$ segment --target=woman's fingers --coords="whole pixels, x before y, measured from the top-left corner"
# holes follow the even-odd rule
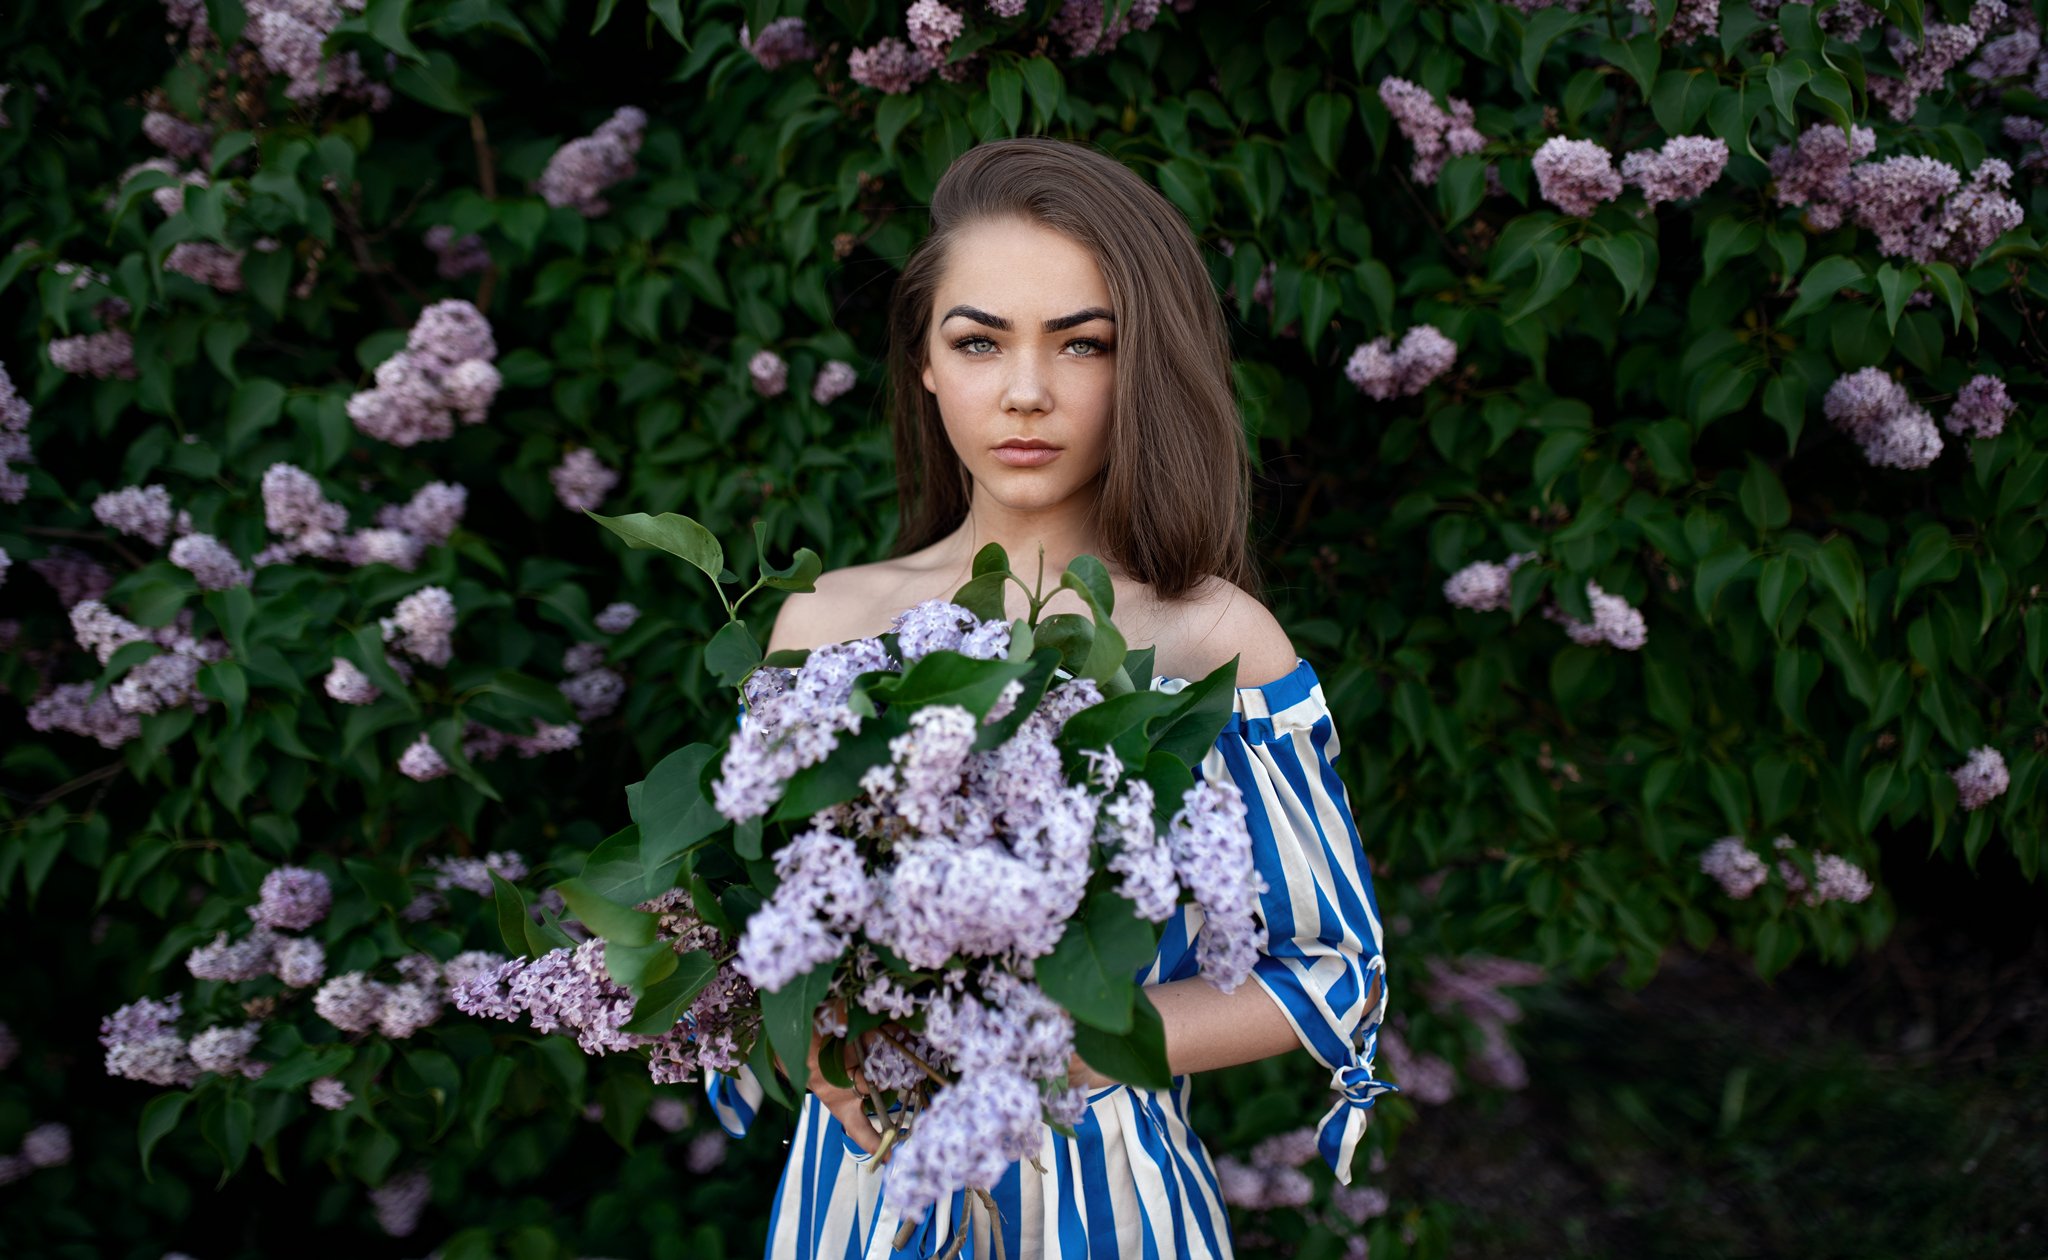
[[[827,1107],[842,1126],[849,1138],[867,1154],[873,1154],[879,1149],[881,1137],[865,1112],[860,1095],[849,1091],[834,1091],[831,1097],[823,1097]]]

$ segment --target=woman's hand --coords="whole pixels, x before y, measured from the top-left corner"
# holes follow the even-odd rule
[[[873,1154],[880,1148],[881,1137],[863,1107],[863,1092],[867,1083],[861,1072],[860,1057],[853,1043],[842,1043],[842,1061],[853,1083],[852,1089],[831,1084],[820,1068],[820,1057],[826,1038],[818,1032],[815,1020],[808,1055],[808,1088],[840,1123],[849,1138],[866,1153]],[[843,1000],[833,999],[831,1003],[835,1023],[843,1025],[845,1014]],[[773,1057],[777,1069],[787,1076],[789,1071],[777,1055]]]

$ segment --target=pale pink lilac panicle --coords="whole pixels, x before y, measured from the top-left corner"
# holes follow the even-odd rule
[[[173,542],[167,555],[171,563],[190,572],[201,590],[218,590],[248,586],[253,579],[253,573],[241,564],[238,558],[215,537],[202,533],[189,533]]]
[[[551,157],[535,188],[550,206],[572,209],[588,218],[603,215],[610,209],[601,192],[637,173],[635,157],[642,142],[647,121],[646,113],[636,107],[622,106],[590,135],[568,141]]]
[[[2017,409],[2002,380],[1990,374],[1977,374],[1961,388],[1944,421],[1944,425],[1950,432],[1984,438],[1996,437],[2002,432],[2007,418]]]
[[[856,372],[850,364],[840,360],[830,360],[822,367],[815,378],[812,391],[813,400],[821,405],[828,405],[851,389],[857,382]]]
[[[887,94],[906,94],[930,76],[936,68],[918,50],[896,36],[886,36],[871,46],[853,51],[849,57],[849,77],[862,86]]]
[[[808,34],[803,17],[792,16],[773,19],[757,37],[750,37],[746,22],[741,22],[739,40],[742,48],[749,52],[764,69],[772,71],[792,62],[814,60],[819,53]]]
[[[1959,802],[1964,810],[1971,811],[1982,807],[2006,792],[2010,783],[2008,767],[2001,753],[1994,747],[1987,745],[1972,750],[1964,764],[1951,770],[1950,774],[1957,786]]]
[[[620,474],[600,461],[594,451],[586,447],[579,447],[569,452],[548,474],[558,501],[567,509],[578,512],[593,511],[602,505],[604,499],[620,481]]]
[[[1768,870],[1764,860],[1736,836],[1725,836],[1715,841],[1701,856],[1700,871],[1716,880],[1726,895],[1734,899],[1746,899],[1768,880]]]
[[[772,350],[764,349],[755,353],[749,360],[748,370],[756,392],[763,397],[776,397],[783,393],[787,387],[788,364]]]
[[[423,242],[437,257],[437,275],[444,279],[455,279],[489,269],[492,260],[481,236],[473,232],[457,236],[450,225],[433,225],[423,235]]]
[[[1642,190],[1647,206],[1699,196],[1721,176],[1729,159],[1727,142],[1717,137],[1680,136],[1669,138],[1659,150],[1644,149],[1627,154],[1619,166],[1623,182],[1637,185]]]
[[[1487,138],[1476,130],[1472,105],[1456,97],[1447,97],[1447,107],[1439,107],[1428,91],[1401,77],[1389,76],[1381,80],[1376,91],[1402,133],[1415,149],[1410,173],[1417,182],[1434,185],[1446,160],[1479,151],[1487,144]]]
[[[631,602],[617,601],[608,605],[592,619],[598,629],[608,634],[620,634],[629,629],[641,615],[641,610]]]
[[[1593,141],[1553,137],[1539,147],[1531,161],[1541,196],[1567,214],[1582,217],[1592,214],[1599,203],[1619,197],[1623,186],[1621,176],[1614,170],[1612,157],[1604,147]]]
[[[98,332],[56,339],[48,343],[47,349],[52,365],[65,372],[77,375],[90,375],[98,379],[136,379],[132,336],[124,329],[112,329]]]
[[[343,1110],[355,1098],[342,1081],[334,1077],[320,1077],[311,1082],[308,1088],[308,1099],[315,1105],[331,1111]]]
[[[210,128],[197,126],[165,111],[151,110],[145,114],[141,129],[146,139],[176,158],[194,160],[207,156],[211,151],[212,133]]]
[[[99,495],[92,504],[93,514],[101,523],[114,530],[161,546],[167,541],[173,525],[174,511],[168,489],[159,483],[145,486],[133,485]]]

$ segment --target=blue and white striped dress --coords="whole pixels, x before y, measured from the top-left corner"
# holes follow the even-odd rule
[[[1375,1098],[1396,1088],[1373,1077],[1373,1059],[1386,1001],[1381,924],[1368,866],[1343,784],[1331,766],[1340,746],[1320,681],[1306,659],[1288,674],[1262,686],[1237,688],[1233,715],[1194,773],[1206,782],[1225,775],[1243,792],[1257,867],[1269,886],[1260,906],[1269,937],[1253,976],[1285,1012],[1307,1050],[1331,1073],[1337,1100],[1318,1128],[1320,1151],[1344,1180]],[[1003,1255],[1013,1260],[1232,1256],[1228,1221],[1211,1160],[1187,1122],[1191,1079],[1182,1075],[1164,1092],[1117,1085],[1094,1092],[1071,1140],[1046,1127],[1037,1162],[1014,1163],[994,1190]],[[989,1219],[976,1197],[960,1192],[931,1212],[904,1250],[891,1247],[900,1222],[883,1204],[887,1169],[860,1150],[815,1095],[807,1093],[773,1205],[767,1260],[875,1260],[934,1256],[949,1247],[964,1209],[970,1233],[961,1255],[981,1260],[997,1255]],[[1201,911],[1184,907],[1164,925],[1157,956],[1138,979],[1154,985],[1196,975]],[[712,1074],[706,1091],[723,1128],[744,1137],[764,1094],[745,1069],[736,1078]],[[1189,684],[1186,679],[1154,677],[1151,689],[1174,694]]]

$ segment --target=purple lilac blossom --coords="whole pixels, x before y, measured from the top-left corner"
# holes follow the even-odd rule
[[[1448,109],[1438,107],[1429,92],[1410,81],[1390,75],[1381,80],[1376,91],[1402,133],[1415,149],[1410,175],[1419,183],[1434,185],[1447,159],[1480,151],[1488,139],[1475,129],[1473,107],[1461,98],[1447,97]]]
[[[636,174],[635,156],[643,140],[648,120],[643,109],[623,105],[591,134],[565,143],[551,158],[535,188],[550,206],[571,208],[588,218],[607,213],[610,204],[599,195],[607,188]]]
[[[1977,374],[1961,388],[1944,421],[1944,425],[1950,432],[1985,438],[1997,437],[2003,430],[2006,420],[2016,409],[2001,378],[1987,374]]]
[[[1102,812],[1111,825],[1104,829],[1113,839],[1109,870],[1123,877],[1116,891],[1133,902],[1139,916],[1156,923],[1170,918],[1180,899],[1180,883],[1166,838],[1158,834],[1154,814],[1154,790],[1149,782],[1134,778],[1117,798],[1104,806]]]
[[[853,81],[865,87],[887,94],[906,94],[930,76],[934,69],[930,61],[908,43],[894,36],[885,36],[875,44],[852,52],[849,57],[848,72]]]
[[[141,735],[139,717],[121,711],[108,693],[93,696],[94,684],[87,682],[60,684],[32,702],[27,712],[27,720],[31,729],[43,732],[58,730],[94,739],[104,748],[114,749]]]
[[[309,1100],[315,1105],[331,1111],[343,1110],[355,1098],[344,1083],[337,1078],[329,1076],[315,1079],[309,1084],[308,1091]]]
[[[359,706],[371,704],[383,693],[353,662],[341,657],[333,657],[331,670],[324,679],[324,689],[331,698],[342,703]]]
[[[390,1237],[406,1237],[415,1232],[422,1216],[432,1197],[432,1182],[424,1169],[413,1169],[394,1177],[368,1193],[381,1229]]]
[[[1932,157],[1901,156],[1855,167],[1849,175],[1856,224],[1876,233],[1880,252],[1924,263],[1944,260],[1965,267],[1998,236],[2018,225],[2023,217],[2019,203],[2001,193],[2011,179],[2011,167],[2001,159],[1987,157],[1966,187],[1956,169]]]
[[[273,868],[262,880],[259,903],[248,910],[249,917],[261,925],[284,930],[302,930],[324,919],[332,906],[332,888],[327,876],[318,870],[294,866]]]
[[[98,1039],[106,1050],[105,1068],[109,1075],[164,1086],[188,1087],[195,1082],[200,1072],[186,1051],[186,1040],[176,1032],[175,1025],[182,1015],[182,998],[176,994],[162,1001],[145,998],[121,1007],[101,1021]]]
[[[1718,34],[1719,0],[1678,0],[1671,22],[1660,32],[1663,42],[1669,45],[1687,44],[1703,38],[1713,38]],[[1656,0],[1630,0],[1630,11],[1634,14],[1654,22],[1656,14]]]
[[[1726,895],[1734,899],[1746,899],[1767,881],[1768,871],[1765,862],[1739,836],[1725,836],[1715,841],[1701,856],[1700,870],[1717,881]]]
[[[210,943],[195,948],[188,953],[186,961],[187,969],[194,978],[232,982],[249,981],[274,972],[275,952],[280,938],[268,925],[258,924],[256,928],[240,939],[230,942],[227,932],[220,931]]]
[[[602,463],[590,448],[578,447],[565,455],[559,464],[550,469],[548,476],[559,502],[571,511],[595,511],[620,480],[620,473]]]
[[[388,986],[369,978],[365,972],[354,971],[329,979],[314,994],[313,1002],[315,1013],[341,1031],[349,1033],[365,1033],[376,1027],[380,1010],[389,990]]]
[[[857,374],[850,364],[840,360],[830,360],[820,369],[814,381],[812,392],[813,400],[821,405],[827,405],[846,393],[857,383]]]
[[[1561,624],[1574,643],[1589,646],[1605,643],[1622,650],[1639,650],[1646,641],[1646,627],[1641,612],[1620,597],[1607,593],[1595,582],[1588,580],[1586,592],[1594,620],[1590,624],[1577,621],[1555,605],[1547,606],[1544,611],[1546,617]]]
[[[1511,579],[1513,572],[1522,564],[1536,557],[1535,551],[1510,555],[1504,563],[1479,561],[1466,565],[1445,581],[1442,590],[1447,601],[1456,606],[1479,612],[1508,610],[1511,606]]]
[[[241,268],[244,255],[242,251],[229,249],[210,242],[187,241],[174,246],[163,262],[164,269],[184,276],[222,293],[239,293],[243,287]]]
[[[1957,786],[1959,802],[1965,811],[1978,809],[2004,793],[2009,787],[2010,777],[2003,755],[1994,747],[1987,745],[1971,750],[1964,765],[1951,769],[1950,773]]]
[[[165,111],[151,110],[145,114],[141,127],[144,137],[174,157],[186,160],[195,160],[210,155],[212,140],[212,129],[195,125]]]
[[[961,1186],[993,1188],[1011,1163],[1037,1154],[1044,1130],[1038,1089],[1026,1078],[1009,1072],[970,1074],[938,1093],[909,1136],[895,1149],[884,1194],[891,1211],[906,1218],[916,1218]]]
[[[277,943],[274,955],[274,970],[280,981],[289,988],[307,988],[320,982],[325,973],[325,949],[318,941],[302,938],[282,938]]]
[[[1617,198],[1623,189],[1622,177],[1615,171],[1610,153],[1597,142],[1553,136],[1537,149],[1532,161],[1540,195],[1568,215],[1583,217],[1592,214],[1599,203]]]
[[[103,524],[121,533],[140,538],[160,547],[169,537],[175,515],[168,489],[161,485],[153,484],[146,486],[133,485],[99,495],[92,504],[93,515]]]
[[[575,710],[579,721],[586,723],[609,715],[616,710],[626,691],[626,682],[623,676],[611,669],[602,667],[571,675],[559,688]]]
[[[437,255],[437,274],[444,279],[457,279],[463,276],[488,270],[492,260],[481,236],[473,232],[456,236],[453,227],[446,225],[433,225],[423,235],[423,243]]]
[[[751,54],[764,69],[772,71],[795,61],[815,59],[818,53],[807,32],[804,19],[800,17],[784,17],[773,20],[764,28],[758,38],[750,38],[747,23],[741,22],[739,40],[741,47]]]
[[[640,608],[630,602],[619,601],[609,604],[593,618],[593,624],[606,634],[622,634],[634,624],[641,614]]]
[[[787,384],[788,368],[786,362],[772,350],[764,349],[755,353],[749,360],[748,371],[755,390],[762,397],[777,397],[785,391]]]
[[[124,329],[112,329],[53,340],[46,347],[52,365],[67,373],[92,376],[98,379],[136,379],[132,336]]]
[[[437,585],[422,587],[400,600],[392,617],[379,619],[385,642],[397,641],[397,649],[431,665],[445,666],[452,656],[452,634],[456,625],[456,611],[453,598],[446,588]]]
[[[1807,207],[1806,217],[1815,229],[1825,231],[1839,227],[1855,197],[1850,174],[1857,163],[1873,154],[1876,146],[1875,131],[1866,127],[1853,127],[1847,136],[1834,123],[1817,123],[1808,127],[1795,143],[1781,146],[1769,155],[1768,164],[1775,180],[1776,198],[1780,204]]]
[[[946,63],[952,42],[964,32],[965,24],[961,13],[938,0],[917,0],[906,10],[905,19],[909,41],[935,68]]]
[[[1869,464],[1909,470],[1929,466],[1942,450],[1942,440],[1930,414],[1912,403],[1903,386],[1877,367],[1868,367],[1840,377],[1828,388],[1823,401],[1823,413],[1832,423],[1859,443]]]
[[[432,746],[426,733],[422,731],[402,753],[396,765],[399,772],[414,780],[424,782],[452,774],[452,769],[440,752]]]
[[[248,1057],[259,1038],[260,1030],[254,1023],[236,1027],[217,1026],[205,1029],[193,1036],[188,1045],[187,1051],[195,1065],[202,1071],[224,1076],[234,1075],[260,1077],[269,1065],[251,1062]]]
[[[202,533],[190,533],[173,541],[167,556],[171,563],[191,573],[201,590],[218,590],[247,586],[253,581],[253,573],[215,537]]]
[[[775,867],[780,882],[773,896],[748,920],[739,942],[738,968],[758,990],[774,991],[818,965],[837,958],[873,907],[876,894],[853,840],[818,826],[814,817],[812,829],[802,832],[776,854]]]
[[[27,476],[10,465],[34,463],[27,431],[33,409],[17,392],[4,364],[0,364],[0,502],[19,503],[26,494]]]
[[[798,671],[760,670],[752,678],[748,719],[729,747],[714,785],[714,802],[720,813],[735,822],[765,814],[780,796],[783,784],[797,771],[823,760],[837,745],[840,731],[858,734],[862,718],[845,707],[854,680],[860,673],[891,668],[893,663],[877,638],[815,648]],[[789,678],[786,691],[768,692],[785,677]]]
[[[1988,41],[1981,46],[1977,57],[1963,68],[1967,75],[1987,82],[2027,75],[2042,51],[2039,32],[2022,28]]]
[[[1379,400],[1419,393],[1455,363],[1457,345],[1429,323],[1411,326],[1397,348],[1391,348],[1390,338],[1382,336],[1357,347],[1344,370],[1348,380],[1369,396]]]
[[[1886,46],[1904,73],[1901,77],[1871,75],[1868,82],[1870,96],[1883,103],[1895,121],[1908,122],[1912,118],[1921,95],[1940,89],[1948,72],[1974,52],[1990,22],[1989,7],[1981,3],[1973,8],[1971,25],[1930,22],[1924,24],[1924,40],[1916,46],[1903,30],[1895,26],[1887,30]],[[1983,30],[1974,28],[1981,12],[1988,20]],[[2003,3],[1996,5],[1999,17],[2003,15]]]
[[[72,1136],[69,1127],[59,1122],[48,1122],[30,1129],[22,1139],[21,1156],[31,1167],[47,1168],[68,1164],[72,1157]]]
[[[1699,196],[1721,176],[1729,159],[1727,142],[1717,137],[1679,136],[1668,139],[1659,150],[1644,149],[1629,153],[1621,160],[1620,173],[1623,182],[1637,185],[1642,191],[1647,205],[1653,209],[1660,203]]]
[[[471,302],[452,298],[424,308],[408,335],[407,346],[376,367],[374,388],[351,395],[346,406],[354,427],[368,436],[403,447],[451,436],[457,419],[464,424],[482,423],[503,382],[492,362],[497,350],[489,323]]]
[[[404,505],[386,504],[378,509],[377,520],[380,525],[413,535],[426,545],[444,544],[462,520],[466,508],[467,491],[465,486],[437,481],[423,485]]]
[[[1253,861],[1242,794],[1233,782],[1201,782],[1189,789],[1169,824],[1168,841],[1180,879],[1204,915],[1197,942],[1200,971],[1203,977],[1222,992],[1232,992],[1251,973],[1264,940],[1256,919],[1260,896],[1269,889]]]

